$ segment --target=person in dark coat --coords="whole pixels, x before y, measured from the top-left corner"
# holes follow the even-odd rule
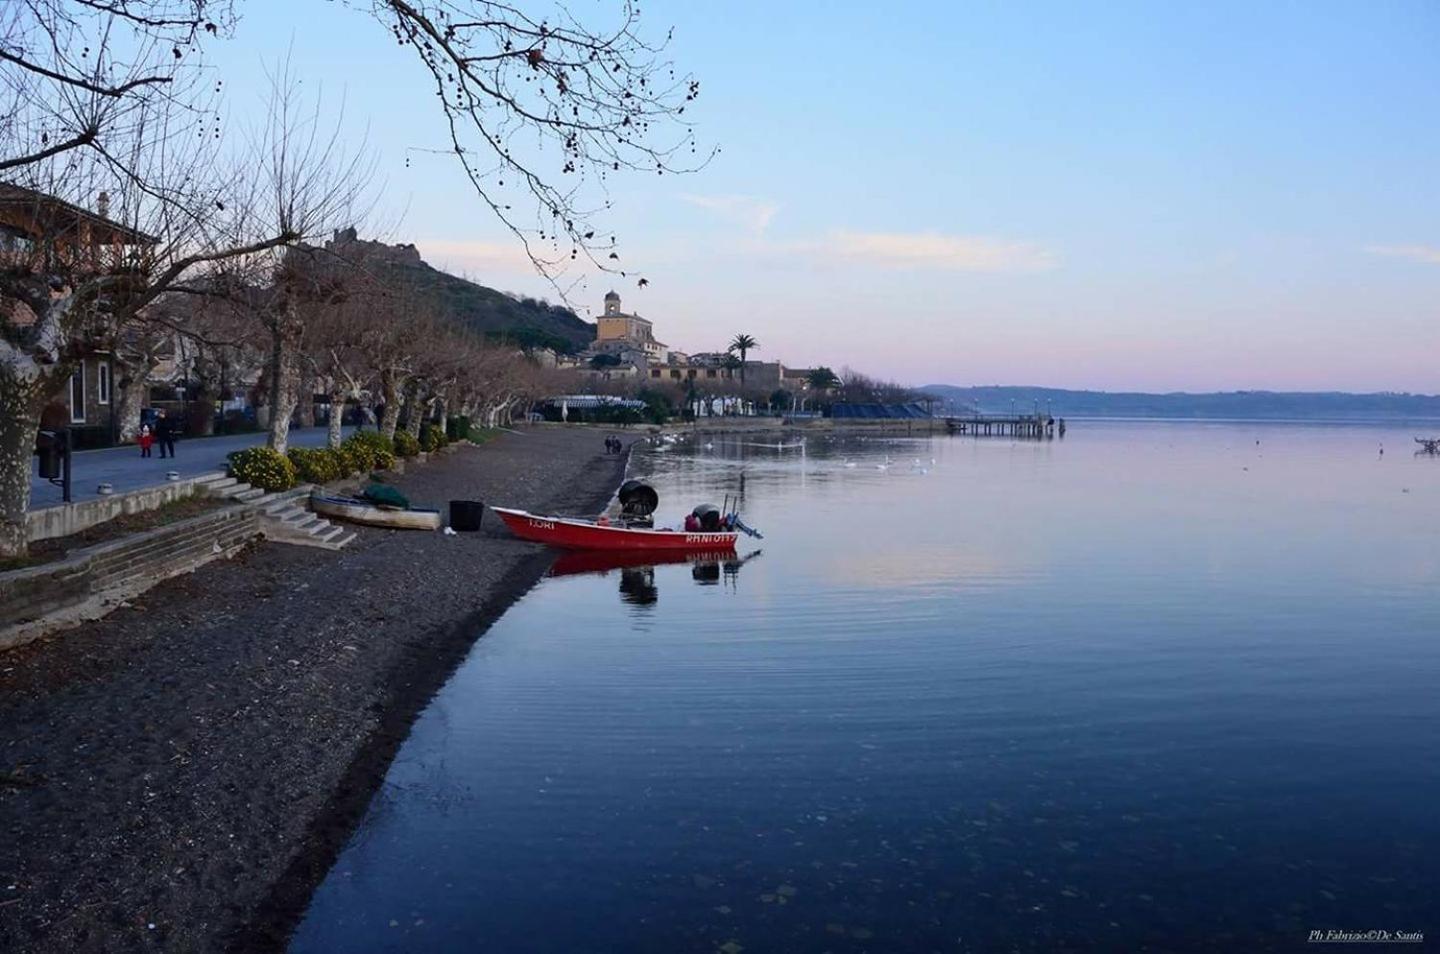
[[[173,459],[176,455],[175,446],[175,434],[174,425],[167,415],[166,411],[162,409],[157,412],[155,431],[155,437],[160,449],[160,458],[164,460],[167,456]]]

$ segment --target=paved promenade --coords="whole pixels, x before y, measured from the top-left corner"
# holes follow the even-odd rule
[[[228,453],[266,442],[266,433],[260,432],[204,438],[188,438],[177,441],[176,458],[159,459],[157,446],[151,458],[142,458],[138,447],[133,445],[77,452],[72,457],[72,499],[76,502],[96,497],[97,486],[102,482],[110,482],[117,493],[165,483],[167,470],[176,470],[184,478],[225,469]],[[62,488],[34,475],[38,469],[38,460],[32,461],[31,508],[35,509],[60,504],[63,498]],[[292,446],[314,447],[324,445],[328,436],[326,427],[291,428],[289,441]],[[346,436],[354,431],[354,427],[345,427]]]

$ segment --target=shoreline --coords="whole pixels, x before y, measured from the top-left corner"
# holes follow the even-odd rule
[[[102,620],[0,656],[0,771],[15,784],[0,783],[0,902],[0,949],[79,952],[124,949],[282,951],[311,897],[369,805],[415,719],[491,624],[543,576],[554,553],[511,537],[492,515],[479,533],[453,536],[365,528],[352,546],[335,554],[265,543],[159,587]],[[627,472],[630,454],[605,455],[595,431],[535,428],[428,462],[395,481],[416,502],[444,507],[447,498],[472,498],[533,508],[598,512]]]

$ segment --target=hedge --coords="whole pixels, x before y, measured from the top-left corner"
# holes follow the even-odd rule
[[[296,483],[296,468],[288,458],[268,446],[256,446],[230,454],[230,473],[235,479],[270,492],[287,490]]]
[[[420,445],[418,440],[406,431],[397,431],[394,440],[394,451],[397,456],[404,458],[411,458],[417,456],[420,452]]]

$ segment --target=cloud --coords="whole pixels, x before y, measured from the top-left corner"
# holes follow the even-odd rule
[[[863,262],[890,268],[925,269],[982,272],[1024,272],[1048,270],[1057,266],[1057,259],[1053,252],[1035,243],[980,236],[950,235],[935,232],[915,233],[860,232],[841,230],[830,233],[816,249],[820,254],[852,262]]]
[[[1363,247],[1365,252],[1376,255],[1403,258],[1427,264],[1440,265],[1440,247],[1417,245],[1371,245]]]
[[[712,212],[724,221],[741,226],[756,234],[763,233],[779,210],[779,206],[773,202],[755,197],[739,195],[708,196],[691,194],[683,194],[678,197],[685,202]]]

